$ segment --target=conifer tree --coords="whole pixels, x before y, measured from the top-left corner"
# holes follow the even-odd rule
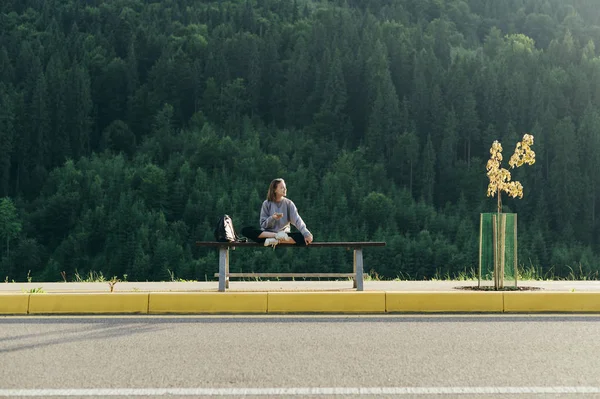
[[[14,107],[12,97],[3,83],[0,83],[0,196],[6,197],[9,195],[10,183],[10,169],[12,162],[15,137],[14,122]]]
[[[371,88],[370,97],[374,99],[369,114],[369,119],[366,134],[365,142],[367,146],[371,160],[382,159],[389,160],[393,141],[395,136],[399,134],[398,127],[400,116],[399,100],[392,82],[389,70],[387,57],[385,48],[379,40],[375,46],[372,58],[370,59],[367,72]]]
[[[10,241],[18,236],[22,228],[22,224],[20,220],[13,202],[10,198],[6,197],[0,199],[0,239],[7,244],[5,248],[7,258],[10,259]]]
[[[37,78],[35,88],[32,94],[31,101],[29,105],[29,123],[27,127],[31,135],[31,140],[28,144],[27,163],[32,170],[45,168],[48,163],[48,145],[50,141],[50,119],[48,107],[48,97],[46,80],[42,71]],[[40,183],[42,176],[37,175],[37,183]]]
[[[73,155],[76,159],[90,153],[91,119],[91,114],[93,105],[91,95],[90,80],[86,67],[74,63],[71,68],[68,77],[69,87],[67,96],[71,118],[69,125],[70,129],[70,133],[71,147]]]
[[[432,140],[429,133],[421,155],[420,170],[421,196],[427,204],[433,204],[433,199],[435,184],[435,168],[436,156]]]
[[[51,158],[49,162],[51,166],[61,165],[65,159],[71,157],[71,146],[67,121],[67,101],[66,94],[67,88],[66,73],[59,54],[52,54],[46,70],[49,100],[49,113],[51,129],[49,133],[51,136],[49,154]]]
[[[316,129],[320,134],[321,137],[326,137],[331,140],[342,142],[347,139],[352,130],[351,122],[347,114],[347,91],[341,64],[340,54],[337,50],[330,65],[330,69],[328,74],[324,92],[323,99],[320,110],[315,116],[315,121]]]

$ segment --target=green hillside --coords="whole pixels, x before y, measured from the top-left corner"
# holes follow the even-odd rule
[[[518,212],[520,265],[543,276],[597,278],[600,264],[600,55],[600,10],[597,0],[162,0],[3,0],[0,4],[0,199],[0,278],[8,280],[60,281],[93,271],[135,280],[211,279],[218,263],[215,250],[195,248],[194,241],[212,239],[214,224],[223,213],[231,215],[236,226],[258,225],[259,209],[272,178],[284,177],[289,194],[317,241],[350,240],[386,240],[387,248],[366,251],[365,264],[382,278],[428,279],[437,276],[453,277],[477,267],[479,213],[496,211],[496,199],[487,197],[486,163],[493,140],[502,141],[506,161],[525,132],[535,136],[536,164],[511,171],[524,187],[524,199],[503,198],[504,212]],[[236,251],[232,271],[345,271],[350,253],[342,250],[298,251],[278,248]]]

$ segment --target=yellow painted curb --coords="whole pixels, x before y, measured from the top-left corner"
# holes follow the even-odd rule
[[[83,314],[112,313],[139,313],[146,314],[148,307],[148,293],[46,293],[42,294],[31,294],[29,304],[29,314],[76,313]]]
[[[268,292],[268,312],[273,313],[385,313],[385,292],[328,292],[324,293],[310,292]]]
[[[0,294],[0,314],[27,314],[28,310],[29,302],[29,294],[22,293],[24,294]]]
[[[505,312],[600,312],[600,293],[596,292],[504,292],[504,308]]]
[[[386,312],[503,312],[503,298],[501,292],[386,292]]]
[[[267,292],[223,293],[181,293],[171,292],[169,293],[149,293],[149,313],[153,314],[168,313],[267,313]]]

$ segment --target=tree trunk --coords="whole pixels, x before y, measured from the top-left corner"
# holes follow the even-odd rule
[[[494,289],[497,290],[503,288],[504,276],[504,255],[505,247],[504,242],[505,238],[504,229],[505,224],[501,223],[502,210],[501,193],[500,189],[497,190],[497,213],[493,227],[495,232],[493,236],[494,250]]]
[[[505,240],[506,236],[506,215],[500,215],[500,220],[499,224],[500,228],[499,237],[499,269],[498,288],[503,289],[504,287],[505,262],[506,244]]]
[[[413,165],[412,160],[409,161],[410,165],[410,172],[409,189],[412,196],[413,193],[412,187],[413,181]]]
[[[493,271],[494,289],[497,290],[498,288],[498,275],[497,271],[498,267],[498,225],[497,223],[498,219],[498,215],[494,216],[496,217],[492,216],[492,220],[493,242]]]
[[[497,208],[498,216],[501,212],[502,213],[501,193],[500,189],[498,189],[497,194]]]
[[[595,185],[593,185],[592,196],[592,207],[591,212],[592,226],[596,225],[595,224],[595,216],[596,198],[595,200],[596,194]]]
[[[21,164],[19,161],[17,164],[17,169],[15,183],[15,193],[19,193],[20,185],[20,168]]]
[[[470,137],[467,141],[467,161],[468,169],[470,169],[470,165],[471,149],[471,142]]]

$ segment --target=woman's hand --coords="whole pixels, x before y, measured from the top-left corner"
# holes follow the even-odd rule
[[[282,218],[283,217],[283,213],[274,213],[272,216],[273,219],[278,220]]]
[[[313,242],[313,238],[312,234],[309,234],[309,235],[305,237],[305,241],[306,245],[308,245]]]

